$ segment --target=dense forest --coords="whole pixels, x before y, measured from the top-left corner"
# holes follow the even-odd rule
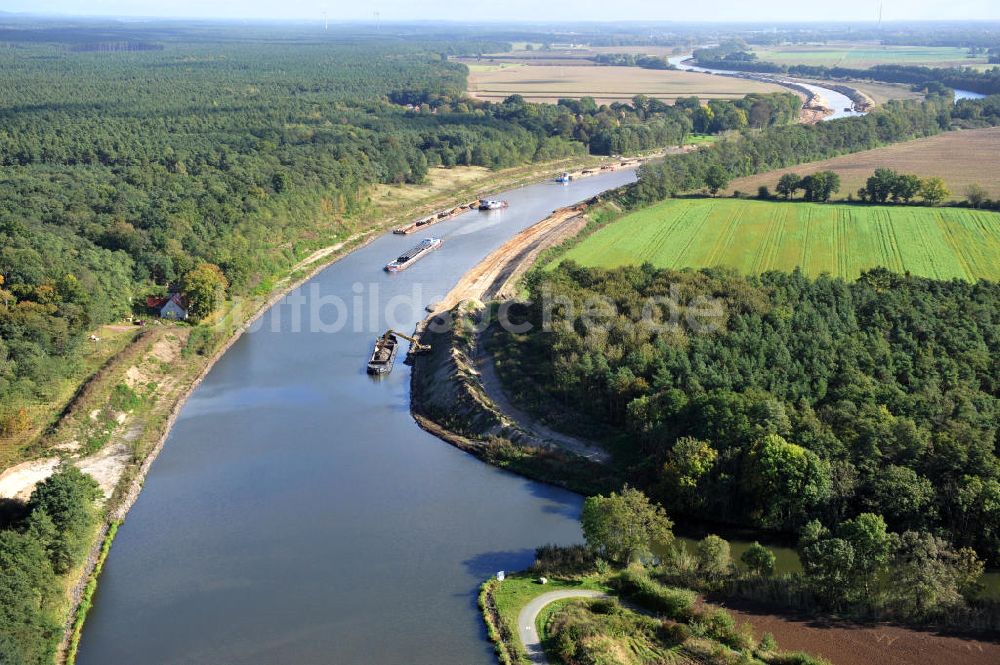
[[[566,261],[552,272],[538,272],[530,279],[532,331],[515,344],[506,375],[527,374],[535,399],[549,399],[614,431],[626,433],[625,456],[635,462],[628,475],[676,514],[795,533],[813,518],[832,526],[864,512],[880,514],[894,531],[929,532],[976,551],[995,564],[1000,550],[1000,459],[1000,285],[993,283],[940,282],[872,270],[853,283],[826,277],[811,280],[797,272],[745,277],[719,270],[671,272],[645,266],[606,270],[586,269]],[[639,321],[649,299],[668,296],[680,307],[680,326],[655,326]],[[699,296],[718,299],[720,316],[698,320],[715,328],[690,326],[687,314],[700,311]],[[562,316],[569,311],[582,312],[590,301],[592,318]]]
[[[0,437],[31,426],[19,404],[46,397],[72,364],[80,344],[93,325],[124,316],[146,294],[178,287],[193,270],[217,265],[232,294],[267,291],[272,277],[295,263],[304,247],[314,247],[354,231],[371,183],[418,183],[435,166],[479,165],[495,169],[581,154],[621,154],[682,143],[689,132],[773,126],[795,120],[789,95],[766,95],[717,104],[708,123],[696,104],[673,106],[639,96],[630,104],[597,105],[592,99],[564,100],[558,105],[530,105],[516,95],[499,104],[465,98],[466,68],[446,56],[501,49],[510,45],[482,41],[369,38],[332,39],[246,34],[235,28],[210,40],[198,29],[178,36],[161,27],[130,36],[118,29],[109,31],[0,30],[7,46],[0,53]],[[43,41],[66,37],[66,44]]]

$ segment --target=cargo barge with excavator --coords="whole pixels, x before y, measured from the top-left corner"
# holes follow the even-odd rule
[[[367,364],[367,374],[378,375],[388,374],[393,368],[399,345],[399,337],[410,342],[410,354],[422,353],[430,350],[430,346],[422,344],[415,338],[391,329],[376,339],[372,354]]]
[[[442,243],[441,238],[427,238],[422,241],[416,246],[399,256],[384,267],[384,270],[388,272],[399,272],[408,268],[414,263],[425,256],[430,252],[438,248]]]

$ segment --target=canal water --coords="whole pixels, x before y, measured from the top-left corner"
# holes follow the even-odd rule
[[[846,95],[835,90],[799,80],[775,74],[754,73],[706,68],[686,64],[687,60],[691,58],[691,54],[669,58],[669,62],[681,70],[757,80],[774,83],[785,81],[806,89],[821,98],[826,106],[832,110],[831,114],[823,118],[823,120],[833,120],[848,117],[863,115],[865,113],[853,111],[853,101]]]
[[[560,208],[635,179],[631,170],[600,174],[565,185],[544,183],[505,193],[511,207],[490,213],[471,211],[426,231],[444,240],[442,247],[400,274],[386,274],[381,267],[424,237],[386,235],[330,266],[263,316],[256,331],[243,335],[219,361],[187,402],[112,548],[83,633],[79,665],[254,664],[476,665],[495,662],[475,605],[478,584],[497,571],[525,568],[538,544],[579,542],[579,496],[494,469],[417,428],[409,412],[409,370],[400,354],[393,373],[379,381],[366,375],[364,367],[374,339],[389,324],[407,333],[425,315],[423,307],[444,295],[460,276],[515,233]]]

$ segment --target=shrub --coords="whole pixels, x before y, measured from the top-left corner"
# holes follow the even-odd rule
[[[549,544],[537,548],[532,570],[539,573],[544,573],[569,575],[586,573],[595,569],[595,558],[591,550],[583,545],[561,546]]]
[[[21,407],[0,413],[0,436],[13,436],[28,430],[33,424],[27,409],[25,407]]]
[[[624,571],[616,578],[615,583],[620,592],[635,602],[652,610],[659,612],[672,619],[684,622],[693,616],[693,608],[697,595],[694,591],[663,586],[650,578],[648,574],[642,569],[633,567]]]
[[[671,619],[666,619],[661,622],[659,633],[661,639],[670,644],[679,645],[686,641],[691,635],[691,631],[686,625]]]
[[[740,558],[741,561],[750,572],[759,575],[769,577],[774,573],[776,558],[774,554],[769,550],[755,541],[748,549],[744,551]]]
[[[715,578],[723,576],[729,573],[732,566],[731,551],[728,541],[714,534],[707,536],[697,544],[697,558],[698,571],[710,578]]]

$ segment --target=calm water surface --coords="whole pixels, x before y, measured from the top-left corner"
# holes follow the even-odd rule
[[[81,642],[79,665],[254,664],[476,665],[495,662],[474,603],[478,584],[497,570],[524,568],[538,544],[579,542],[579,496],[496,470],[418,429],[409,413],[409,369],[399,357],[391,376],[373,381],[363,370],[374,339],[390,313],[407,333],[424,314],[423,307],[444,295],[462,274],[517,231],[545,217],[550,211],[635,179],[633,172],[614,172],[563,185],[547,183],[507,192],[510,209],[488,213],[470,212],[427,231],[444,240],[443,247],[401,274],[386,275],[381,266],[424,237],[386,235],[331,266],[263,317],[261,329],[243,336],[220,360],[188,401],[112,548]],[[318,317],[332,328],[339,317],[335,299],[345,302],[346,327],[338,332],[310,332],[310,306],[325,303]]]

